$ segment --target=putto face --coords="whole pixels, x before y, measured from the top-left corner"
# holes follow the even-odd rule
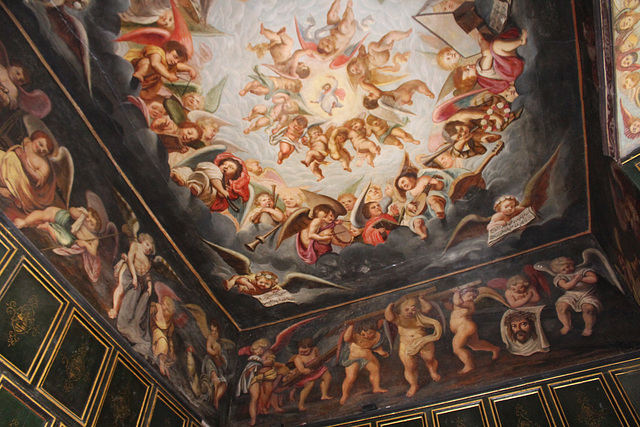
[[[168,10],[159,15],[157,22],[157,24],[160,28],[167,29],[173,29],[175,24],[174,19],[173,12],[172,10]]]
[[[49,149],[46,138],[38,138],[33,141],[33,149],[35,153],[39,156],[44,157],[50,154]]]
[[[179,56],[175,50],[173,50],[169,52],[166,52],[165,59],[166,57],[166,61],[169,66],[173,66],[177,65],[180,61],[180,57]]]
[[[413,189],[416,185],[416,179],[412,177],[408,177],[404,176],[406,177],[401,177],[398,181],[398,187],[403,190],[408,191]]]
[[[12,66],[10,67],[9,68],[9,77],[12,82],[17,86],[21,86],[25,84],[26,82],[26,78],[23,67],[17,66]]]

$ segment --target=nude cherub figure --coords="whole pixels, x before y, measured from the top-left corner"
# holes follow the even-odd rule
[[[303,135],[308,125],[308,121],[306,117],[299,115],[294,118],[292,122],[288,124],[287,128],[281,134],[272,135],[269,142],[273,145],[279,144],[279,150],[277,163],[280,164],[292,154],[296,149],[296,145]]]
[[[295,365],[296,371],[304,375],[304,384],[300,393],[298,407],[299,411],[306,411],[305,402],[317,380],[320,379],[321,400],[329,400],[333,398],[328,393],[331,380],[331,375],[328,369],[324,365],[314,366],[320,357],[319,349],[314,344],[313,339],[308,337],[302,339],[298,344],[298,354],[291,359]],[[307,379],[309,378],[317,378],[315,379]]]
[[[496,360],[499,356],[500,348],[478,337],[478,328],[476,323],[472,320],[472,316],[475,312],[475,300],[479,293],[477,289],[473,287],[469,287],[461,290],[457,289],[453,296],[453,308],[450,319],[450,329],[454,334],[452,341],[453,350],[455,355],[463,362],[464,366],[457,374],[465,374],[475,369],[475,365],[472,354],[467,347],[474,351],[486,351],[492,353],[492,360]]]
[[[442,377],[437,373],[438,363],[435,357],[435,347],[433,343],[441,338],[442,332],[442,326],[440,322],[427,316],[433,307],[423,294],[418,298],[405,298],[398,304],[390,303],[385,310],[385,316],[386,320],[393,323],[397,326],[400,339],[399,356],[404,366],[404,375],[410,387],[406,394],[407,398],[412,396],[418,391],[418,357],[424,362],[433,381],[439,381]],[[434,333],[427,334],[426,328],[434,328]]]
[[[418,145],[420,142],[414,139],[412,135],[402,129],[400,125],[396,124],[389,126],[388,122],[385,120],[373,115],[368,115],[366,119],[366,126],[368,134],[372,134],[376,136],[380,144],[397,146],[399,148],[403,148],[404,146],[401,140],[410,143]]]
[[[268,126],[276,126],[272,129],[272,133],[275,134],[288,124],[291,116],[300,112],[299,104],[287,94],[279,92],[273,95],[271,99],[274,105],[269,109],[266,105],[260,104],[254,106],[249,116],[242,119],[250,122],[255,120],[248,128],[243,131],[246,134]]]
[[[285,189],[280,192],[280,196],[283,201],[285,205],[284,217],[285,221],[289,216],[302,207],[302,199],[300,195],[294,190],[289,190]]]
[[[148,287],[147,292],[150,294],[152,290],[152,279],[149,273],[152,266],[151,258],[155,252],[155,242],[151,235],[144,233],[140,233],[136,241],[131,242],[128,254],[122,254],[121,259],[114,268],[114,275],[118,278],[118,283],[114,291],[113,298],[113,308],[109,310],[108,314],[110,318],[115,319],[118,315],[121,306],[125,291],[125,287],[129,281],[134,288],[137,288],[141,279]]]
[[[329,10],[327,16],[327,25],[333,25],[328,36],[321,38],[318,42],[317,53],[326,58],[334,57],[340,55],[347,47],[356,32],[356,24],[353,11],[353,1],[349,0],[341,18],[339,12],[341,4],[340,0],[335,0]]]
[[[356,157],[358,157],[357,166],[362,166],[365,159],[370,166],[374,167],[374,160],[381,150],[381,147],[367,137],[371,135],[367,130],[364,119],[359,118],[354,118],[347,121],[344,125],[349,131],[348,136],[356,152]]]
[[[507,195],[499,198],[494,205],[494,209],[496,212],[491,218],[490,222],[487,226],[487,230],[490,230],[498,226],[505,226],[515,217],[524,211],[527,208],[520,206],[515,196]]]
[[[328,139],[319,126],[311,126],[307,132],[307,136],[302,137],[302,143],[308,147],[309,149],[304,160],[301,161],[304,165],[308,167],[313,174],[318,178],[317,181],[320,181],[325,178],[320,167],[329,153]]]
[[[400,53],[396,53],[393,58],[393,65],[389,66],[385,66],[391,57],[391,50],[393,49],[395,42],[405,39],[411,35],[412,29],[405,31],[390,31],[379,40],[375,42],[370,42],[366,50],[361,44],[357,57],[352,59],[347,66],[347,72],[350,77],[358,79],[364,75],[366,81],[370,70],[376,69],[380,71],[390,72],[394,73],[400,71],[400,64],[408,61],[411,52]]]
[[[515,309],[520,307],[533,305],[539,302],[541,298],[537,290],[531,284],[527,278],[521,275],[516,275],[509,278],[506,284],[505,298],[510,306]]]
[[[306,64],[300,61],[301,57],[312,53],[312,51],[299,49],[292,53],[292,49],[294,41],[291,37],[286,34],[286,28],[284,27],[277,32],[265,28],[261,22],[260,29],[260,34],[264,36],[270,41],[269,46],[269,50],[274,63],[274,67],[276,71],[288,76],[304,79],[310,75],[310,69]]]
[[[434,98],[434,94],[429,89],[425,83],[419,80],[411,80],[402,84],[395,89],[390,91],[383,91],[374,85],[365,81],[361,78],[360,83],[363,88],[370,93],[363,98],[363,105],[365,108],[370,110],[378,108],[378,102],[383,96],[392,99],[396,106],[411,105],[413,104],[412,98],[415,92],[420,93],[430,98]]]
[[[338,127],[331,132],[328,145],[331,158],[340,162],[345,171],[351,172],[352,170],[349,166],[353,157],[351,155],[344,147],[345,143],[349,138],[349,130],[343,127]]]
[[[383,357],[387,357],[390,355],[382,348],[383,338],[377,327],[376,323],[372,321],[363,321],[355,327],[351,321],[343,336],[344,344],[339,356],[341,365],[345,367],[345,378],[342,384],[342,395],[340,400],[340,404],[344,404],[348,398],[352,387],[360,370],[364,367],[369,373],[369,380],[372,386],[373,393],[385,393],[389,391],[380,387],[380,364],[373,352]]]

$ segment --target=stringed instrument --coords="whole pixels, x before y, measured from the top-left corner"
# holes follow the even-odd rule
[[[482,176],[483,171],[491,159],[501,152],[504,146],[504,142],[499,140],[497,144],[493,149],[491,153],[487,156],[475,171],[465,173],[456,178],[451,184],[448,194],[453,204],[454,203],[463,198],[471,187],[476,187],[482,189],[486,189],[486,184]]]

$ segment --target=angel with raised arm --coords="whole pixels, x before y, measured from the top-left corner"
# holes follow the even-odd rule
[[[101,269],[101,254],[98,250],[103,246],[107,247],[102,253],[108,263],[111,263],[117,249],[118,237],[117,227],[108,220],[105,207],[97,194],[87,190],[86,195],[87,207],[71,207],[64,209],[54,206],[32,212],[24,218],[18,218],[13,221],[17,228],[35,227],[48,233],[60,246],[53,249],[54,253],[64,256],[82,255],[85,271],[90,280],[94,283],[98,281]],[[109,245],[104,244],[100,247],[100,241],[104,238],[110,238]]]
[[[545,271],[554,277],[553,282],[555,286],[563,290],[564,294],[556,302],[556,310],[558,318],[562,325],[561,334],[565,335],[573,329],[571,310],[582,314],[585,326],[582,333],[583,337],[592,335],[597,318],[597,314],[603,310],[603,306],[597,291],[598,278],[596,271],[608,279],[610,283],[616,285],[620,291],[624,292],[608,262],[602,253],[595,249],[586,249],[583,253],[583,263],[576,266],[574,260],[568,257],[558,257],[550,261],[541,261],[534,266],[535,270]]]

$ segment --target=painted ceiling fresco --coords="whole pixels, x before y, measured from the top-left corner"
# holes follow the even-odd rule
[[[228,403],[231,388],[239,397],[231,414],[238,423],[252,422],[283,402],[267,403],[276,352],[269,342],[281,336],[314,337],[297,360],[334,352],[338,337],[370,363],[371,391],[382,394],[386,386],[373,378],[377,357],[398,351],[374,346],[384,322],[395,324],[406,346],[408,328],[440,335],[449,325],[455,342],[437,346],[454,360],[439,371],[432,346],[382,364],[398,371],[398,379],[379,403],[402,404],[404,397],[428,398],[441,389],[449,393],[479,383],[463,376],[477,367],[465,346],[490,352],[484,370],[506,344],[510,357],[545,353],[543,322],[553,348],[569,333],[587,339],[594,331],[595,311],[577,317],[575,331],[564,313],[530,307],[540,335],[539,348],[525,355],[513,339],[500,342],[503,307],[486,309],[493,326],[480,334],[455,331],[473,325],[474,300],[489,296],[511,309],[522,305],[502,280],[495,290],[475,282],[524,274],[538,284],[556,278],[562,266],[544,263],[534,272],[530,265],[566,256],[590,268],[604,263],[595,243],[587,238],[548,252],[540,251],[590,232],[584,127],[574,14],[571,2],[514,0],[440,1],[361,0],[241,1],[122,0],[118,1],[27,1],[8,5],[12,16],[2,13],[2,26],[22,31],[26,39],[2,35],[2,60],[0,194],[3,212],[117,331],[209,419]],[[348,354],[330,391],[328,370],[316,370],[320,390],[315,411],[323,414],[329,406],[346,415],[369,399]],[[564,292],[547,285],[532,291],[525,285],[526,305],[559,300]],[[598,272],[609,299],[619,305],[621,287],[606,265]],[[418,353],[427,365],[430,388],[420,390],[411,373]],[[607,338],[600,332],[580,363],[605,353]],[[593,288],[595,273],[587,270],[560,279]],[[535,356],[547,367],[578,351],[567,344],[562,353]],[[409,326],[391,303],[414,310]],[[436,321],[415,324],[437,304]],[[309,395],[313,381],[291,386]],[[323,309],[335,314],[335,320],[319,320]],[[483,268],[479,278],[471,278],[475,267]],[[468,283],[475,293],[455,288]],[[352,386],[357,397],[347,403]],[[442,374],[446,387],[436,388]],[[599,311],[597,297],[589,303]]]

